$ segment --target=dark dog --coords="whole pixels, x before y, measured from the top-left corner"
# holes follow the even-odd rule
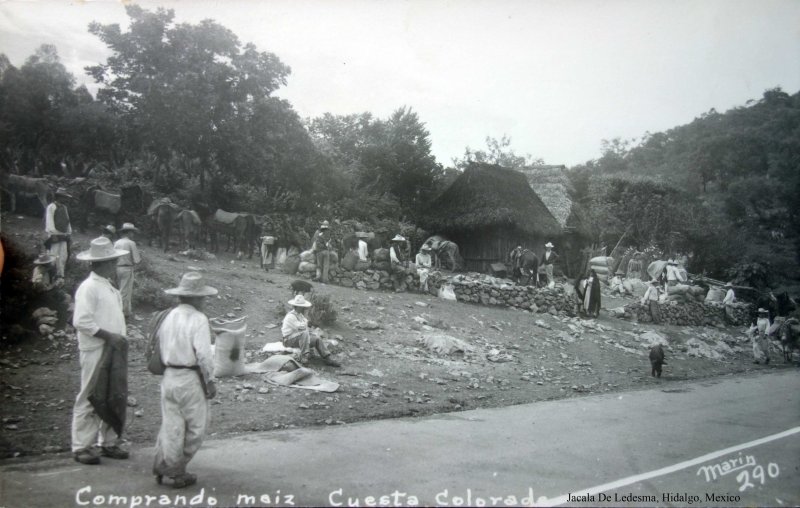
[[[662,373],[662,365],[665,365],[664,354],[663,348],[660,344],[656,344],[650,348],[649,357],[651,364],[651,376],[660,378]]]
[[[309,282],[301,280],[296,280],[291,283],[291,287],[293,295],[304,294],[309,292],[312,290],[312,286]]]

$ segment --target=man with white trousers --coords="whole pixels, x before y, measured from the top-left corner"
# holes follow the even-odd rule
[[[124,223],[119,232],[121,237],[115,242],[114,247],[116,249],[127,251],[126,255],[119,258],[117,266],[117,278],[118,286],[123,298],[123,312],[128,320],[132,315],[132,296],[134,284],[134,267],[141,262],[141,257],[139,253],[137,245],[133,239],[133,234],[139,230],[131,223]]]
[[[165,290],[167,294],[179,297],[180,304],[168,311],[158,327],[157,334],[162,362],[166,366],[161,385],[162,423],[157,442],[153,471],[158,483],[162,483],[164,475],[169,478],[173,488],[182,488],[195,484],[197,480],[196,476],[186,471],[187,464],[199,450],[206,434],[210,415],[209,400],[215,397],[214,362],[211,346],[211,330],[208,318],[202,311],[206,296],[217,295],[217,289],[206,285],[201,274],[196,272],[189,272],[183,275],[178,287]]]
[[[128,452],[120,447],[121,436],[116,436],[111,427],[98,416],[89,400],[91,379],[100,365],[104,348],[107,344],[113,347],[127,347],[126,328],[120,292],[110,282],[115,276],[117,259],[128,252],[115,249],[108,238],[100,237],[91,242],[90,249],[77,255],[77,260],[91,262],[91,273],[80,285],[75,294],[75,304],[73,316],[73,325],[77,332],[81,372],[81,388],[75,402],[71,429],[74,460],[84,464],[98,464],[101,456],[118,459],[128,459]]]

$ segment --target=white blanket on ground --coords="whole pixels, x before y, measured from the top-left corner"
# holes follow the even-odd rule
[[[326,392],[335,392],[339,387],[338,383],[320,378],[315,371],[304,367],[288,355],[275,355],[262,362],[247,364],[246,369],[248,373],[263,373],[266,381],[270,384]]]

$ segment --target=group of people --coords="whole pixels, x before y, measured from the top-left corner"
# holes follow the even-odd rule
[[[73,459],[83,464],[99,464],[102,457],[113,459],[127,459],[130,453],[123,447],[124,405],[117,426],[103,417],[98,405],[111,404],[108,400],[97,400],[98,375],[110,370],[111,386],[106,396],[127,401],[127,350],[125,300],[121,291],[112,283],[118,276],[121,260],[131,256],[131,251],[115,247],[107,237],[99,237],[91,242],[90,248],[76,256],[78,260],[91,263],[91,272],[76,290],[73,323],[77,333],[80,354],[81,388],[74,405],[71,433]],[[196,483],[196,476],[186,472],[186,466],[199,449],[205,436],[209,417],[209,400],[216,395],[211,344],[211,331],[208,319],[202,311],[205,297],[216,295],[218,290],[205,284],[200,273],[190,272],[183,275],[178,287],[165,289],[165,293],[179,297],[178,305],[158,315],[150,333],[157,335],[160,358],[165,367],[161,387],[162,425],[158,436],[153,471],[158,482],[163,483],[165,476],[173,487],[182,488]]]
[[[390,271],[394,289],[399,291],[405,289],[405,277],[411,268],[411,263],[408,240],[398,233],[389,242],[389,255]],[[320,224],[319,229],[313,234],[311,251],[314,253],[316,265],[316,276],[312,279],[326,283],[329,279],[329,273],[331,252],[333,248],[329,221],[325,220]],[[427,242],[421,246],[413,261],[414,269],[419,277],[421,292],[429,292],[428,279],[433,266],[432,246]],[[357,257],[355,270],[363,270],[370,266],[369,234],[359,230],[355,235],[357,242],[355,249]]]
[[[525,249],[522,245],[517,245],[509,254],[512,273],[519,279],[523,278],[529,281],[534,281],[538,287],[540,281],[539,266],[538,258],[529,249]],[[555,286],[554,267],[560,256],[553,250],[554,246],[550,241],[545,244],[545,252],[542,257],[541,262],[547,281],[547,287],[552,288]],[[526,254],[530,255],[531,263],[525,263]]]
[[[34,288],[45,294],[63,287],[67,263],[70,256],[72,229],[66,200],[73,197],[63,188],[59,188],[55,191],[53,201],[45,208],[45,230],[44,251],[33,261],[34,267],[31,279]],[[131,223],[124,223],[118,231],[111,224],[103,227],[102,236],[113,242],[114,248],[126,251],[127,255],[119,257],[116,267],[115,276],[112,281],[120,291],[123,299],[123,312],[128,319],[132,316],[132,300],[134,284],[134,267],[142,261],[134,236],[139,230]]]

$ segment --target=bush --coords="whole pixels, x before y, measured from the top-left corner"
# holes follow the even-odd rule
[[[756,262],[741,262],[728,270],[728,275],[731,279],[734,285],[745,286],[749,286],[758,289],[764,289],[769,285],[770,275],[770,270],[768,265],[763,264]]]
[[[141,263],[136,267],[135,278],[135,286],[133,296],[133,304],[138,308],[162,310],[168,308],[174,304],[173,298],[164,293],[164,289],[174,287],[178,281],[174,281],[166,275],[155,270],[149,260],[143,256]]]
[[[308,320],[311,325],[319,327],[332,325],[337,320],[337,312],[334,308],[329,294],[323,294],[312,292],[310,296],[310,301],[312,305],[308,312]]]

